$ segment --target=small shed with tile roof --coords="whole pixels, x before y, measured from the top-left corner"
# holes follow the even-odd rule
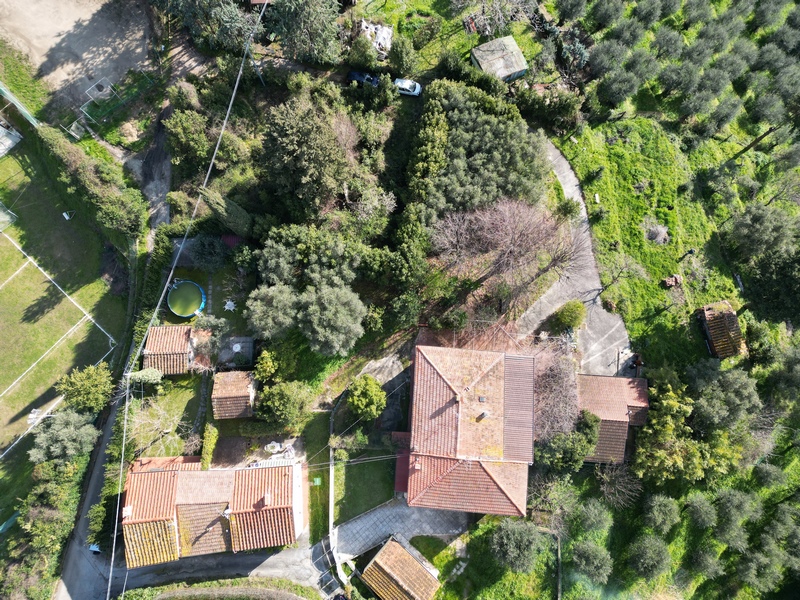
[[[381,600],[431,600],[440,586],[438,579],[438,571],[423,557],[401,538],[393,536],[388,540],[363,571],[361,578]]]
[[[417,346],[414,367],[411,414],[411,451],[409,456],[408,505],[479,513],[522,516],[526,513],[528,466],[533,462],[534,412],[534,358],[529,356],[517,356],[496,352],[426,346]]]
[[[253,416],[253,407],[255,396],[255,380],[252,372],[238,371],[230,371],[226,372],[218,372],[214,378],[214,384],[211,398],[214,417],[215,419],[246,418]]]
[[[158,326],[150,328],[143,353],[143,369],[154,368],[166,375],[178,375],[187,373],[192,362],[193,356],[193,349],[191,336],[192,332],[191,326]]]
[[[743,353],[746,349],[737,315],[728,301],[723,301],[705,306],[697,310],[697,316],[702,326],[708,342],[711,355],[721,359],[728,358]]]
[[[593,455],[586,458],[586,462],[605,463],[617,463],[625,461],[625,453],[630,426],[641,426],[645,424],[649,405],[647,382],[645,378],[630,378],[579,374],[577,378],[579,408],[588,411],[600,418],[599,434],[597,446]]]

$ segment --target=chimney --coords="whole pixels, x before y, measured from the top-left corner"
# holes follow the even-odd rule
[[[414,470],[422,470],[422,465],[418,457],[414,459],[416,460],[415,461],[413,467]]]
[[[266,491],[263,498],[263,502],[264,506],[269,506],[271,505],[272,497],[271,491],[267,490],[269,491]]]
[[[479,396],[479,402],[484,403],[488,400],[487,399],[486,396]]]
[[[484,411],[478,416],[476,420],[479,422],[487,418],[491,414],[487,411]]]
[[[132,505],[128,505],[128,506],[123,507],[122,514],[122,518],[124,519],[132,516],[132,513],[133,509]]]

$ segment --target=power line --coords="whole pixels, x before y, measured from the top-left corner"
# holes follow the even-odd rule
[[[132,366],[138,361],[150,330],[157,317],[159,309],[166,295],[177,264],[194,221],[202,196],[199,192],[187,227],[173,262],[158,302],[149,321],[148,326],[133,358],[126,366],[123,376],[126,382],[126,391],[124,411],[122,449],[120,463],[114,532],[110,562],[106,600],[110,600],[119,523],[119,516],[124,472],[125,452],[127,433],[130,393],[130,375]],[[202,185],[201,190],[206,188],[211,175],[224,132],[231,113],[251,44],[262,19],[268,3],[265,3],[254,26],[247,38],[240,66],[223,123]]]
[[[309,472],[323,470],[327,469],[331,465],[337,465],[342,464],[349,466],[398,458],[396,454],[392,454],[390,455],[385,455],[374,457],[369,457],[322,463],[317,463],[313,465],[309,465],[308,470]]]

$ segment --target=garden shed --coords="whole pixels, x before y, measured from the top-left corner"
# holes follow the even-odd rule
[[[728,301],[722,301],[699,308],[696,314],[702,326],[708,342],[710,353],[717,358],[722,359],[738,355],[745,351],[745,345],[736,313]]]
[[[521,50],[512,36],[505,36],[491,41],[473,48],[471,52],[472,63],[481,70],[497,77],[506,82],[511,82],[525,75],[528,69],[528,64]]]
[[[253,417],[253,406],[255,395],[255,386],[253,372],[235,371],[219,372],[215,375],[213,391],[211,396],[214,419],[245,418]]]
[[[363,571],[361,578],[381,600],[431,600],[439,589],[438,571],[417,551],[399,536],[393,536],[388,540]]]

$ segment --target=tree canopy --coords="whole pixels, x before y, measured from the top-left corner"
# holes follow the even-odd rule
[[[63,376],[56,384],[56,390],[63,395],[66,405],[78,412],[89,413],[98,413],[104,408],[110,399],[113,389],[113,381],[107,363],[102,362],[97,365],[90,365],[80,369],[75,369],[68,375]]]
[[[67,409],[58,411],[44,420],[34,437],[34,446],[29,452],[30,460],[35,463],[41,463],[51,460],[58,464],[68,463],[79,455],[89,453],[101,432],[92,425],[93,415],[79,413],[72,410]]]
[[[336,21],[340,5],[334,0],[275,0],[271,8],[271,17],[276,21],[276,29],[284,48],[293,58],[318,64],[334,64],[338,62],[341,52],[341,47],[338,36],[338,26]]]
[[[538,531],[535,525],[529,521],[505,518],[500,523],[492,534],[491,543],[492,552],[499,563],[518,573],[526,573],[532,570],[537,555],[544,543],[543,537]]]
[[[374,420],[382,413],[386,405],[387,397],[379,381],[370,375],[365,374],[356,378],[348,388],[348,403],[351,408],[358,417],[369,420]]]

